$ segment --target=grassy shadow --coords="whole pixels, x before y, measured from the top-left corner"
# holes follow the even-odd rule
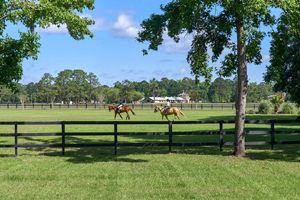
[[[128,155],[153,154],[168,154],[169,150],[168,147],[152,146],[154,147],[117,147],[117,156],[114,155],[114,147],[91,147],[69,148],[65,149],[66,162],[77,163],[111,162],[109,161],[120,162],[130,162],[134,163],[147,162],[149,161],[145,159],[138,159],[128,158]],[[246,146],[246,153],[251,159],[260,160],[268,160],[292,162],[299,162],[300,145],[275,145],[275,149],[271,150],[270,145],[264,145],[262,146]],[[198,147],[172,147],[172,153],[181,154],[204,155],[231,156],[233,152],[233,146],[224,146],[222,151],[220,151],[219,146],[202,146]],[[45,156],[60,157],[62,156],[62,152],[61,148],[25,148],[20,155],[30,155]],[[54,137],[21,137],[25,144],[61,144],[61,137],[56,136]],[[113,140],[103,139],[99,138],[95,139],[91,137],[87,138],[83,137],[66,136],[66,144],[113,143]],[[247,115],[245,120],[294,120],[297,116],[281,115]],[[234,120],[234,115],[229,115],[227,116],[209,116],[202,120],[211,121]],[[178,140],[173,142],[188,142],[188,140],[193,140],[192,136],[178,137]],[[146,142],[150,141],[143,136],[129,136],[135,139],[143,140],[140,142]],[[270,130],[270,128],[266,127],[261,128],[251,127],[246,130]],[[289,129],[291,125],[285,124],[280,127],[280,129]],[[296,140],[300,140],[300,136],[286,136]],[[15,155],[7,154],[9,155],[0,154],[0,157],[12,157]],[[217,138],[213,141],[207,136],[207,142],[218,142]],[[233,141],[233,134],[226,140],[229,141]],[[261,141],[254,137],[251,141]],[[234,131],[234,128],[228,128],[227,131]],[[201,139],[205,139],[204,135]]]

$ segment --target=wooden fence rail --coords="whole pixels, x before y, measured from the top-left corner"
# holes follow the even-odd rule
[[[108,109],[108,105],[115,105],[113,104],[61,104],[57,104],[35,103],[27,103],[25,104],[24,105],[24,109],[29,110],[49,109],[64,110],[80,109],[93,110],[100,109],[98,110]],[[235,110],[235,105],[232,103],[199,103],[198,102],[197,107],[195,103],[181,104],[183,103],[173,103],[171,104],[173,107],[177,107],[183,110]],[[154,109],[156,105],[163,106],[167,105],[165,103],[161,103],[153,104],[151,103],[133,104],[128,103],[123,105],[128,106],[129,106],[133,109],[143,110],[147,110]],[[21,104],[11,103],[0,103],[0,109],[16,109],[20,110],[23,109]],[[258,104],[256,103],[249,103],[247,104],[246,105],[246,109],[251,110],[258,110]]]
[[[234,142],[223,142],[223,135],[234,134],[234,131],[223,131],[223,124],[234,124],[236,121],[177,121],[173,122],[159,121],[54,121],[50,122],[0,122],[0,125],[14,125],[14,133],[0,133],[0,137],[15,137],[15,143],[10,145],[0,145],[0,148],[15,148],[15,155],[18,155],[18,148],[39,147],[49,147],[62,148],[62,154],[65,155],[65,147],[88,147],[109,146],[114,147],[115,155],[117,154],[117,147],[128,146],[169,146],[169,153],[171,153],[173,146],[202,146],[215,145],[220,147],[220,151],[222,151],[224,145],[234,145]],[[300,144],[300,141],[275,141],[275,134],[279,134],[300,133],[300,129],[296,130],[282,131],[275,131],[275,124],[287,124],[300,123],[300,120],[252,120],[244,122],[247,124],[270,124],[270,131],[245,131],[245,134],[253,135],[256,134],[271,134],[271,141],[265,141],[245,142],[245,145],[271,145],[271,149],[273,149],[275,144]],[[164,142],[152,143],[130,143],[118,142],[118,136],[121,135],[168,135],[168,143]],[[168,132],[118,132],[118,125],[122,124],[130,125],[137,124],[155,124],[153,125],[163,124],[168,125]],[[104,135],[110,135],[114,136],[114,142],[110,143],[77,144],[70,144],[66,143],[66,136],[102,136]],[[215,142],[181,143],[173,143],[173,135],[220,135],[220,140]],[[109,124],[114,126],[114,132],[65,132],[65,125],[109,125]],[[18,137],[24,136],[61,136],[61,144],[18,144]],[[57,133],[19,133],[17,127],[21,125],[61,125],[61,132]],[[219,124],[219,131],[200,131],[178,132],[173,132],[173,124]]]

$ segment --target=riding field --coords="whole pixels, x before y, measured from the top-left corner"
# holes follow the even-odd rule
[[[300,184],[300,148],[298,144],[276,145],[272,151],[270,145],[254,146],[246,146],[247,157],[237,158],[232,156],[233,146],[224,146],[222,151],[216,146],[184,147],[173,147],[170,155],[167,147],[154,146],[150,147],[118,147],[118,153],[115,157],[113,147],[92,147],[66,148],[65,156],[62,156],[61,148],[18,148],[18,156],[14,156],[14,148],[0,148],[0,193],[1,199],[300,199],[300,193],[298,188]],[[0,122],[67,121],[114,121],[114,113],[107,110],[1,110]],[[187,119],[180,115],[182,121],[195,121],[234,120],[235,111],[188,111],[182,110]],[[148,125],[132,125],[121,124],[117,129],[123,132],[168,132],[168,124]],[[66,142],[71,144],[82,143],[108,143],[113,141],[113,136],[66,136]],[[61,142],[61,136],[27,136],[18,138],[18,144],[55,144]],[[69,125],[65,127],[67,132],[113,132],[113,125]],[[119,136],[118,142],[162,142],[167,141],[168,135],[137,135],[127,136]],[[36,133],[61,132],[61,125],[25,125],[17,128],[19,133]],[[173,131],[219,131],[219,124],[173,124]],[[172,137],[174,142],[205,142],[218,141],[219,135],[191,135],[187,136],[177,135]],[[161,114],[150,110],[134,110],[134,116],[130,113],[131,121],[161,121]],[[297,115],[255,115],[246,115],[246,120],[295,120]],[[270,124],[246,124],[246,130],[270,130]],[[276,135],[276,140],[300,140],[299,133]],[[260,141],[269,140],[270,135],[246,135],[246,141]],[[300,129],[300,124],[278,124],[276,130],[283,130]],[[14,133],[14,125],[0,125],[0,133]],[[0,145],[14,144],[14,137],[0,137]],[[224,131],[234,131],[234,124],[224,124]],[[233,141],[234,135],[224,135],[224,141]],[[126,122],[124,113],[123,120],[117,116],[116,121],[122,121]],[[168,116],[171,121],[174,116]]]

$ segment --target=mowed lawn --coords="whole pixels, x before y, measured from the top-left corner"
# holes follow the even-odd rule
[[[275,145],[275,150],[270,150],[270,145],[264,146],[247,146],[247,158],[237,158],[232,156],[233,146],[225,146],[221,153],[218,146],[186,147],[172,147],[172,154],[168,154],[168,147],[118,147],[118,155],[114,156],[114,147],[70,148],[66,148],[65,156],[61,156],[61,148],[18,148],[19,157],[14,156],[14,148],[0,148],[0,199],[300,199],[299,187],[300,183],[300,145]],[[0,121],[113,121],[113,113],[105,110],[0,110]],[[182,120],[196,121],[201,120],[234,120],[234,111],[183,111],[188,118],[181,117]],[[118,131],[127,132],[168,132],[168,125],[118,125]],[[20,125],[17,131],[21,133],[44,133],[61,132],[61,125]],[[113,132],[113,125],[66,125],[66,132]],[[66,136],[66,143],[98,143],[113,142],[113,136]],[[57,136],[49,137],[19,137],[18,144],[57,144],[61,142],[61,137]],[[168,142],[168,136],[118,136],[119,142]],[[219,124],[198,124],[196,125],[174,125],[173,131],[219,131]],[[173,136],[173,142],[218,142],[219,135],[206,135],[204,136]],[[161,121],[161,115],[150,110],[135,110],[136,116],[131,115],[131,121]],[[247,115],[246,120],[296,119],[297,115]],[[300,124],[276,124],[275,130],[285,130],[300,129]],[[270,135],[247,136],[245,141],[270,141]],[[247,130],[270,130],[270,124],[246,125]],[[276,135],[276,140],[300,140],[299,134]],[[7,125],[0,125],[0,133],[14,133],[14,126]],[[14,144],[14,137],[0,137],[0,145],[7,144]],[[234,124],[224,124],[224,131],[234,131]],[[233,135],[224,135],[224,141],[233,141]],[[118,121],[122,120],[117,116]]]

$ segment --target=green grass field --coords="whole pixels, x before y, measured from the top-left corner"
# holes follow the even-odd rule
[[[300,193],[298,188],[300,184],[300,145],[275,145],[275,150],[270,150],[270,146],[246,146],[247,158],[232,158],[233,146],[225,146],[221,153],[218,146],[186,147],[173,147],[173,154],[168,154],[168,147],[118,147],[118,155],[114,156],[114,147],[72,148],[66,148],[66,155],[62,157],[60,148],[19,148],[19,156],[14,156],[14,148],[0,148],[0,199],[300,199]],[[60,110],[1,110],[0,121],[113,121],[113,114],[105,110],[72,110],[68,111]],[[234,111],[183,111],[188,118],[181,120],[234,120]],[[118,129],[127,132],[155,132],[168,130],[168,125],[119,125]],[[113,125],[66,125],[66,132],[94,131],[101,132],[113,132]],[[61,127],[57,125],[25,125],[18,128],[18,132],[27,133],[61,132]],[[81,137],[69,136],[65,138],[67,143],[86,143],[113,142],[113,136],[91,136]],[[118,136],[119,142],[163,142],[168,140],[167,136]],[[24,137],[19,139],[18,144],[53,144],[61,142],[61,137],[54,136],[52,137]],[[207,142],[218,141],[219,136],[211,135],[203,136],[173,136],[173,142]],[[199,125],[174,125],[173,131],[219,130],[219,124],[201,124]],[[152,111],[135,110],[136,116],[131,116],[131,121],[161,121],[161,115]],[[246,120],[296,119],[297,115],[247,115]],[[286,134],[284,135],[276,135],[276,140],[300,140],[299,134]],[[270,139],[270,135],[247,135],[246,141],[261,141]],[[270,130],[270,125],[259,124],[261,125],[246,125],[247,130]],[[278,124],[275,129],[282,130],[300,129],[300,125]],[[14,133],[14,127],[7,125],[0,125],[0,133]],[[14,144],[14,137],[0,137],[0,144]],[[231,124],[224,124],[224,131],[233,131],[235,127]],[[233,135],[225,135],[224,141],[233,141]]]

